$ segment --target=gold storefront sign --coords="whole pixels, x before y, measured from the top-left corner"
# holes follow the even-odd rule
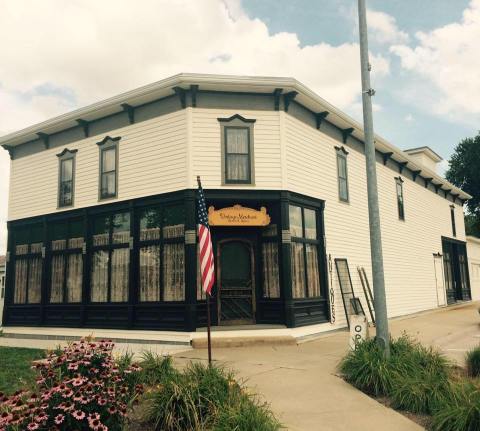
[[[212,226],[267,226],[270,222],[270,216],[268,215],[265,207],[261,207],[260,211],[250,208],[244,207],[240,205],[233,205],[235,206],[215,210],[213,206],[209,207],[208,214],[209,224]]]

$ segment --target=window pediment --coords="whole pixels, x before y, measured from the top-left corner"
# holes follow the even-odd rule
[[[226,118],[217,118],[218,121],[223,123],[227,123],[231,122],[235,120],[238,120],[244,123],[255,123],[256,121],[256,119],[247,119],[242,116],[239,114],[234,114],[233,116]]]
[[[122,138],[120,137],[113,137],[113,138],[107,135],[107,136],[104,137],[102,141],[98,142],[97,143],[98,146],[103,146],[106,144],[111,143],[113,144],[117,142]]]
[[[67,148],[64,148],[61,152],[56,155],[57,157],[61,158],[70,156],[74,156],[78,151],[77,149],[71,150]]]

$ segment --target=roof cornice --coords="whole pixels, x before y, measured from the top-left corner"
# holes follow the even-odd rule
[[[285,77],[261,77],[181,73],[145,86],[124,93],[59,116],[46,121],[9,134],[0,138],[0,145],[7,149],[38,138],[39,133],[46,135],[52,134],[78,125],[78,119],[89,122],[105,116],[124,111],[124,106],[136,106],[161,98],[175,95],[179,88],[190,89],[193,84],[202,90],[212,90],[261,93],[269,93],[273,94],[276,89],[282,89],[284,94],[295,94],[295,101],[315,112],[328,113],[328,121],[343,130],[353,129],[350,135],[364,142],[363,126],[358,122],[319,96],[303,84],[293,78]],[[461,199],[468,199],[472,197],[453,185],[436,173],[415,162],[413,158],[390,143],[382,137],[375,135],[375,143],[377,150],[383,153],[393,153],[392,158],[399,163],[408,162],[409,168],[421,171],[421,176],[430,177],[457,192]]]

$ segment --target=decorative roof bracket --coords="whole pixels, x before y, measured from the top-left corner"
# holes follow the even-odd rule
[[[347,138],[353,133],[354,129],[355,128],[347,128],[345,129],[341,129],[342,137],[343,144],[346,144]]]
[[[132,106],[126,103],[122,103],[124,104],[121,104],[122,109],[127,113],[130,124],[134,124],[135,120],[135,116],[134,115],[135,111],[133,110],[136,109]]]
[[[295,91],[291,91],[291,92],[284,94],[284,108],[285,112],[288,112],[289,106],[290,104],[295,98],[298,94],[299,93]]]
[[[315,114],[316,120],[316,126],[317,130],[319,130],[322,122],[329,114],[329,112],[327,111],[323,111]]]
[[[283,90],[282,88],[277,88],[273,91],[274,103],[274,107],[275,111],[279,111],[280,109],[280,97]]]

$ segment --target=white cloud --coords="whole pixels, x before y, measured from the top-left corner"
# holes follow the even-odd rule
[[[352,106],[360,95],[359,55],[357,44],[330,45],[326,43],[301,47],[297,35],[293,33],[270,34],[267,26],[262,20],[249,18],[242,8],[240,0],[178,0],[174,2],[165,0],[142,0],[141,4],[127,0],[84,0],[80,1],[48,0],[33,2],[25,0],[0,0],[0,40],[9,42],[2,45],[2,60],[0,64],[0,133],[4,134],[69,110],[181,72],[293,76],[342,109]],[[0,218],[4,216],[7,199],[5,186],[8,174],[6,152],[0,162],[2,187],[0,191],[1,209]],[[383,56],[371,56],[376,79],[389,74],[389,63]]]
[[[410,114],[407,114],[404,118],[405,121],[409,123],[413,122],[414,120],[414,116],[413,118],[412,114],[408,113]]]
[[[393,46],[390,50],[400,58],[402,67],[417,77],[425,80],[427,88],[422,91],[429,93],[428,102],[423,104],[423,108],[433,113],[472,125],[478,126],[480,119],[480,106],[477,102],[480,98],[480,57],[478,53],[478,42],[480,38],[480,0],[472,0],[463,14],[461,21],[449,24],[426,33],[420,32],[416,34],[417,44],[413,47],[403,44]],[[413,99],[415,95],[411,94],[409,98]],[[411,89],[410,94],[415,90]]]
[[[367,19],[369,34],[375,41],[382,44],[403,43],[407,43],[409,39],[408,34],[398,28],[396,21],[394,17],[383,12],[371,10],[367,10]]]

